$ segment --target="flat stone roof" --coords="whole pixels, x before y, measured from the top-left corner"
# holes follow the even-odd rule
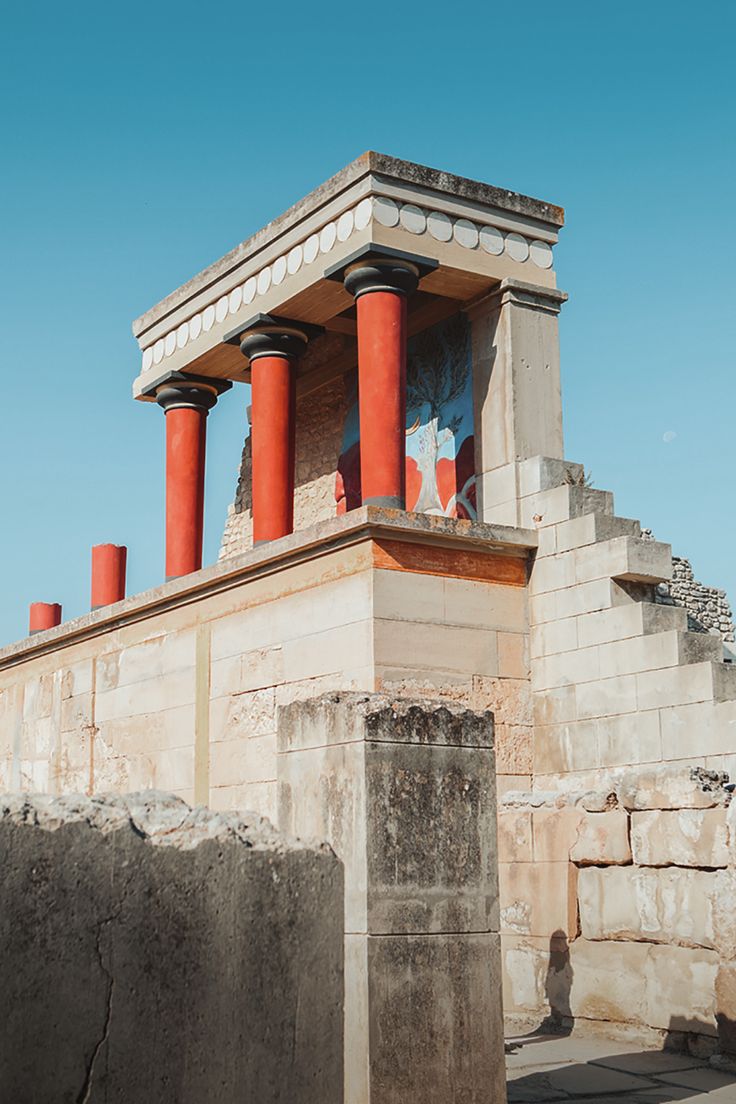
[[[511,557],[525,557],[538,545],[537,531],[370,506],[364,506],[226,559],[215,564],[63,623],[57,627],[24,638],[0,649],[0,672],[43,654],[49,654],[80,641],[103,635],[123,626],[198,600],[315,557],[366,540],[392,539],[460,549],[471,547],[489,553],[505,553]]]
[[[372,151],[367,151],[263,228],[177,289],[135,320],[132,325],[133,334],[137,338],[194,296],[213,284],[276,237],[319,209],[362,178],[373,175],[412,186],[421,192],[446,195],[518,215],[531,222],[557,229],[564,224],[564,211],[561,207],[495,186]]]

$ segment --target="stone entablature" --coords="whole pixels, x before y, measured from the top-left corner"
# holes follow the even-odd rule
[[[358,159],[279,218],[135,321],[132,328],[142,351],[142,373],[134,388],[138,398],[162,372],[183,370],[235,379],[245,379],[243,363],[221,342],[228,331],[256,313],[274,313],[324,325],[351,305],[347,295],[324,279],[324,272],[367,243],[423,254],[439,262],[439,269],[422,283],[424,290],[467,301],[506,277],[555,287],[551,253],[564,217],[560,208],[494,187],[371,152]]]

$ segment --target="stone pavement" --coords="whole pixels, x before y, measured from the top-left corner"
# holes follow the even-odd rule
[[[707,1061],[668,1051],[646,1049],[631,1040],[614,1040],[599,1036],[553,1036],[545,1034],[528,1034],[507,1040],[508,1104],[550,1104],[554,1102],[573,1101],[577,1104],[614,1104],[617,1100],[630,1104],[666,1104],[670,1102],[691,1101],[696,1104],[736,1104],[736,1073],[715,1069]]]

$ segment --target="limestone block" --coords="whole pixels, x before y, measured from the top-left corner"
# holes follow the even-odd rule
[[[646,943],[624,942],[592,942],[580,937],[572,943],[570,949],[570,962],[573,978],[570,996],[571,1013],[577,1018],[624,1023],[647,1023],[647,1002],[644,978],[650,948]]]
[[[667,606],[644,602],[630,602],[630,603],[592,613],[578,619],[579,646],[583,647],[667,631],[685,631],[687,627],[687,615],[685,610],[679,607]]]
[[[496,762],[498,774],[531,773],[533,762],[533,728],[529,726],[506,725],[496,724],[495,729]]]
[[[591,513],[613,513],[613,495],[609,492],[593,488],[564,484],[559,486],[524,497],[520,502],[519,523],[522,527],[532,528],[558,524],[565,521]]]
[[[679,706],[660,710],[663,752],[667,759],[690,758],[695,750],[699,756],[709,756],[732,753],[736,746],[736,700],[717,703],[708,702]]]
[[[736,960],[736,869],[718,870],[715,875],[715,885],[713,903],[714,942],[721,958],[730,961]]]
[[[532,814],[530,810],[518,809],[506,809],[500,808],[498,816],[498,851],[499,861],[509,863],[532,862]]]
[[[716,1035],[715,1004],[715,990],[718,967],[718,956],[714,951],[673,946],[650,946],[643,977],[646,1004],[645,1021],[650,1027],[674,1031],[684,1031],[708,1035]]]
[[[715,664],[711,662],[702,662],[674,668],[668,668],[640,673],[636,675],[638,704],[640,709],[649,709],[690,704],[690,703],[715,700],[716,689]]]
[[[659,869],[628,866],[607,867],[584,867],[579,871],[578,890],[581,929],[584,937],[591,940],[646,940],[651,942],[710,948],[714,947],[714,933],[712,904],[715,888],[715,873],[675,867]]]
[[[653,710],[632,712],[619,716],[599,717],[596,722],[598,751],[600,765],[606,767],[628,767],[635,764],[657,763],[661,761],[662,755],[659,711]]]
[[[568,938],[577,931],[576,868],[567,862],[499,863],[499,890],[501,906],[501,932],[550,938],[553,933],[562,933]]]
[[[586,813],[580,821],[577,836],[570,850],[570,860],[580,865],[623,865],[631,862],[632,854],[629,839],[628,815],[622,810],[614,809],[609,811]]]
[[[619,780],[616,793],[622,806],[630,810],[669,809],[703,809],[725,804],[728,796],[723,787],[723,779],[716,772],[672,766],[663,767],[626,771]]]
[[[533,690],[539,691],[573,683],[579,684],[599,679],[601,674],[599,658],[599,647],[576,650],[542,657],[533,660],[531,668],[531,681]]]
[[[9,1009],[3,1020],[0,1054],[0,1098],[9,1101],[156,1100],[164,1104],[232,1104],[233,1100],[282,1101],[340,1104],[343,1098],[342,1025],[343,967],[341,866],[330,849],[286,839],[260,818],[192,809],[172,795],[149,792],[101,799],[6,796],[0,803],[0,940],[0,981]]]
[[[729,859],[727,840],[726,809],[722,806],[709,809],[694,809],[638,811],[632,812],[631,838],[634,860],[637,864],[647,866],[666,866],[671,864],[684,867],[703,867],[714,868],[727,866]]]
[[[534,769],[536,774],[559,773],[592,769],[599,766],[596,721],[584,721],[555,725],[538,725],[535,731],[534,748]]]
[[[584,473],[583,465],[562,459],[540,456],[534,456],[517,463],[518,497],[525,497],[543,491],[578,483],[583,479]]]
[[[541,1017],[551,1012],[557,1016],[566,1017],[571,1015],[570,996],[573,980],[568,941],[563,935],[542,938],[502,935],[503,989],[505,1013],[533,1012]]]
[[[472,701],[473,708],[481,710],[490,710],[494,715],[494,720],[497,725],[521,726],[531,726],[534,721],[532,713],[532,697],[528,681],[477,676],[473,678]]]
[[[591,513],[560,523],[556,530],[558,552],[566,552],[577,548],[610,540],[615,537],[626,536],[640,537],[641,533],[640,523],[634,520],[607,514]]]
[[[529,675],[529,649],[528,634],[522,633],[514,633],[498,632],[497,637],[498,661],[498,673],[500,678],[528,679]]]
[[[576,582],[581,583],[600,578],[610,578],[642,583],[657,583],[671,577],[672,570],[671,547],[667,544],[630,536],[621,536],[599,543],[578,548],[574,553],[576,576]]]
[[[548,622],[533,626],[530,631],[530,653],[532,660],[545,656],[575,650],[578,646],[578,620],[575,616],[559,621]]]
[[[718,1030],[719,1044],[719,1050],[730,1055],[736,1054],[736,963],[731,962],[725,963],[721,962],[718,966],[715,984],[715,1013]]]
[[[585,815],[583,810],[570,806],[557,809],[542,808],[535,809],[532,814],[533,852],[535,862],[547,863],[567,861],[578,836],[579,829]]]
[[[589,717],[600,717],[634,712],[637,708],[636,675],[624,675],[616,677],[596,680],[580,684],[576,689],[576,696],[578,716],[583,719]]]

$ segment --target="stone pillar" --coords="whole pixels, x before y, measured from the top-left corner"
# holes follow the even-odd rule
[[[176,374],[156,389],[156,400],[166,413],[166,576],[167,580],[199,570],[202,565],[206,423],[208,412],[216,404],[219,393],[231,385],[225,381]]]
[[[379,695],[335,693],[280,708],[277,725],[278,816],[281,829],[303,838],[326,838],[345,865],[345,1104],[445,1104],[453,1100],[501,1104],[505,1101],[496,840],[495,771],[492,716],[437,703],[398,701]]]
[[[4,1102],[156,1102],[160,1104],[342,1104],[343,893],[341,864],[327,847],[286,839],[259,816],[192,809],[176,796],[148,791],[131,795],[83,796],[4,795],[0,804],[0,986],[7,1005],[0,1023],[0,1099]]]
[[[62,614],[62,606],[58,603],[35,602],[30,604],[29,615],[29,634],[45,631],[61,624]]]
[[[91,557],[91,610],[124,600],[126,585],[126,573],[127,547],[110,544],[101,544],[93,547]]]
[[[479,520],[517,522],[510,517],[494,515],[494,508],[517,498],[515,463],[539,455],[556,459],[563,457],[563,443],[558,324],[560,307],[567,297],[564,292],[505,278],[496,291],[468,312],[472,327],[475,427],[475,459],[478,488]]]
[[[417,288],[420,268],[408,261],[371,256],[347,267],[344,277],[345,288],[356,297],[358,348],[361,480],[363,504],[405,509],[407,295]]]
[[[306,347],[310,334],[317,329],[263,315],[239,334],[241,352],[249,359],[251,371],[252,405],[252,424],[251,433],[253,542],[257,544],[280,538],[293,532],[293,509],[295,474],[295,393],[297,361]]]

